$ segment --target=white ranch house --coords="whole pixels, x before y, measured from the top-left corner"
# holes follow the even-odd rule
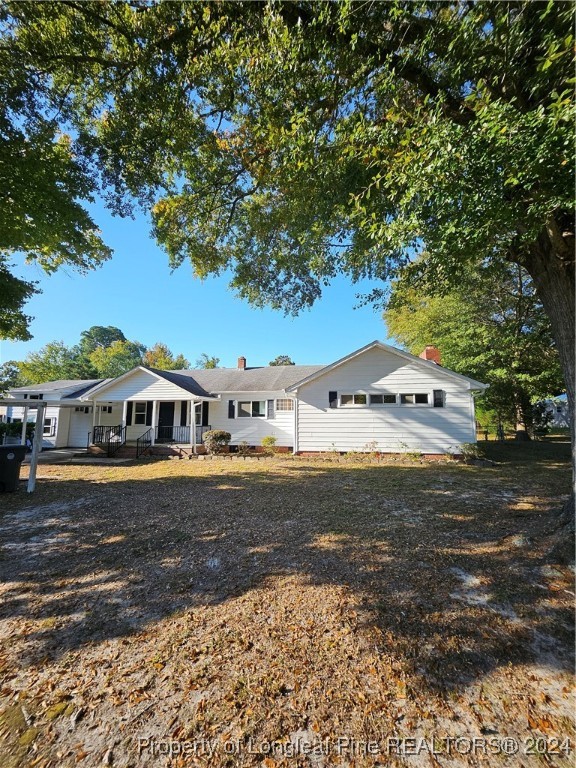
[[[257,447],[264,436],[275,436],[277,445],[295,453],[375,450],[386,453],[416,451],[426,454],[456,453],[459,445],[476,441],[474,394],[484,391],[486,385],[440,366],[438,350],[428,346],[419,358],[376,340],[327,366],[303,366],[247,367],[245,357],[238,358],[238,367],[201,370],[163,371],[140,366],[115,379],[99,381],[75,381],[53,382],[10,390],[9,396],[20,399],[45,399],[51,403],[45,414],[43,442],[44,447],[85,447],[90,444],[104,446],[113,453],[124,444],[136,446],[139,454],[158,444],[176,445],[196,453],[208,428],[230,431],[232,448],[242,442]],[[25,418],[24,408],[7,406],[5,419],[16,421]]]

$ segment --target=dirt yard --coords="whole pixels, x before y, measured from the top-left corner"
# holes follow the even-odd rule
[[[313,766],[443,766],[570,766],[574,764],[573,617],[574,589],[571,570],[541,558],[551,510],[559,505],[569,487],[568,445],[542,443],[491,448],[496,464],[485,466],[333,457],[195,461],[150,460],[119,465],[41,464],[36,494],[1,494],[0,765],[4,768],[91,766]]]

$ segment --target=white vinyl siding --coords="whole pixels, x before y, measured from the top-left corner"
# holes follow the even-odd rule
[[[133,374],[118,382],[112,384],[101,391],[94,393],[94,398],[102,403],[128,400],[133,401],[149,401],[158,400],[162,401],[191,400],[195,397],[185,390],[170,382],[159,378],[148,371],[136,370]]]
[[[378,450],[385,452],[420,451],[426,453],[445,453],[465,442],[476,442],[473,404],[466,384],[444,375],[429,366],[425,367],[380,349],[371,349],[299,388],[298,422],[299,432],[298,451],[361,450],[375,441]],[[407,404],[341,405],[341,396],[359,393],[378,394],[427,394],[428,404]],[[443,390],[445,394],[445,408],[433,408],[433,390]],[[329,392],[338,392],[338,408],[329,407]]]
[[[276,392],[253,392],[223,393],[219,402],[210,402],[209,409],[209,423],[212,429],[224,429],[232,434],[231,444],[236,445],[244,440],[250,445],[259,446],[263,437],[270,436],[277,437],[277,446],[288,447],[294,447],[294,410],[274,410],[274,417],[270,419],[266,416],[268,407],[264,408],[264,416],[228,418],[228,403],[231,399],[236,405],[236,414],[240,402],[244,403],[263,402],[267,405],[267,401],[285,398],[284,393]]]
[[[57,406],[50,406],[45,409],[44,420],[52,419],[54,428],[50,430],[51,434],[44,434],[44,426],[41,427],[42,447],[46,449],[66,447],[68,444],[68,430],[70,419],[70,414],[71,408],[60,408]],[[7,415],[13,420],[18,420],[22,421],[24,414],[24,407],[14,406],[7,406]],[[29,408],[27,418],[29,423],[35,424],[36,418],[36,408]]]

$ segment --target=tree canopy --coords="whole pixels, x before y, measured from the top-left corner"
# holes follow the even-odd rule
[[[147,350],[144,354],[142,360],[143,364],[149,367],[164,370],[173,370],[186,369],[190,368],[190,362],[181,354],[174,356],[166,344],[158,342]]]
[[[211,356],[204,352],[200,356],[195,363],[195,368],[208,369],[213,369],[219,367],[220,358],[213,356]]]
[[[273,360],[269,362],[269,366],[278,366],[291,365],[295,365],[295,364],[288,355],[279,355]]]
[[[80,342],[68,348],[62,341],[52,341],[38,351],[29,353],[23,361],[9,361],[0,367],[0,388],[4,391],[11,388],[50,381],[68,379],[87,379],[110,378],[118,376],[141,364],[165,370],[184,369],[189,367],[189,362],[182,354],[174,355],[165,343],[158,342],[149,348],[137,341],[128,340],[120,329],[112,326],[93,326],[80,334]]]
[[[34,284],[16,277],[9,269],[9,256],[15,253],[24,253],[29,261],[37,263],[48,273],[64,264],[83,272],[95,267],[111,255],[111,249],[103,243],[96,225],[86,209],[86,204],[93,200],[98,187],[97,177],[89,172],[70,135],[64,131],[55,93],[49,94],[50,72],[38,62],[34,65],[20,59],[20,54],[11,46],[18,34],[15,29],[20,22],[3,3],[0,9],[0,33],[2,40],[0,47],[0,196],[2,215],[0,219],[0,338],[27,339],[31,337],[27,329],[30,318],[23,311],[23,304],[37,289]],[[32,21],[32,7],[21,10]],[[41,36],[41,28],[35,32]]]
[[[233,287],[248,300],[295,312],[312,303],[335,273],[383,280],[417,254],[427,252],[421,269],[457,281],[468,260],[511,260],[526,267],[550,319],[564,369],[570,403],[574,401],[573,46],[574,6],[561,0],[475,3],[394,0],[384,3],[271,2],[8,3],[3,6],[2,66],[8,70],[6,129],[12,153],[17,151],[20,127],[31,114],[31,129],[47,120],[53,133],[49,145],[69,186],[80,184],[74,199],[85,199],[100,184],[113,211],[125,215],[134,202],[152,210],[153,232],[175,267],[188,259],[199,277],[231,269]],[[83,252],[91,265],[94,253],[86,244],[66,252],[37,253],[49,267]],[[88,221],[71,231],[91,231]]]
[[[90,355],[90,360],[96,372],[97,378],[115,378],[137,366],[142,364],[142,360],[146,347],[137,342],[116,340],[112,342],[109,346],[98,346]]]
[[[73,348],[69,348],[61,341],[54,341],[47,344],[36,352],[32,352],[27,355],[24,361],[17,363],[20,373],[20,380],[22,385],[43,382],[78,378],[78,372]]]
[[[557,352],[551,335],[549,322],[536,295],[530,278],[519,265],[507,264],[499,268],[483,265],[468,269],[459,285],[440,295],[431,294],[427,288],[412,284],[408,274],[393,284],[389,305],[384,315],[389,334],[411,353],[418,354],[428,343],[437,346],[442,353],[442,365],[490,385],[478,401],[483,411],[491,411],[494,419],[524,429],[531,427],[533,402],[561,393],[563,389],[563,379]]]

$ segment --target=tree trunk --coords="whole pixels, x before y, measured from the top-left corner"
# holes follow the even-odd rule
[[[559,213],[548,220],[537,241],[524,251],[519,259],[532,278],[537,293],[549,318],[564,375],[567,395],[571,433],[573,480],[575,476],[575,376],[575,255],[574,220],[572,214],[563,216]],[[572,492],[568,503],[564,506],[561,517],[567,528],[566,535],[574,531],[574,493]]]
[[[531,439],[528,432],[526,415],[521,404],[522,397],[517,395],[515,408],[516,416],[516,423],[515,440],[520,441],[528,441]]]

